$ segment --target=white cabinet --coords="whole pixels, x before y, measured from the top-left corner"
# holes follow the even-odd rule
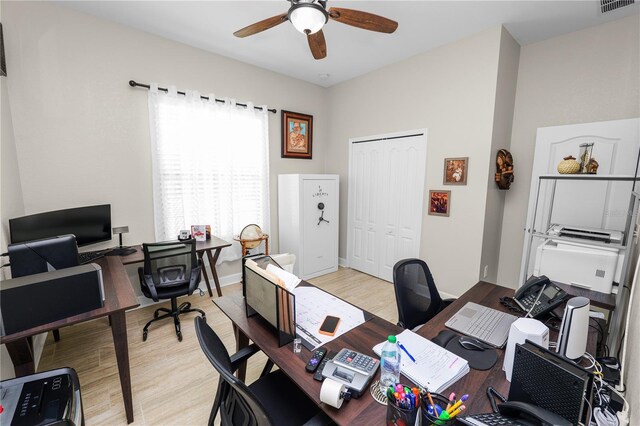
[[[304,279],[308,279],[336,271],[338,267],[338,234],[339,212],[339,175],[318,175],[288,174],[278,176],[279,252],[287,252],[295,254],[297,259],[294,268],[294,274]]]

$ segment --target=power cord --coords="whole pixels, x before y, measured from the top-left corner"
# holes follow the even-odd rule
[[[593,417],[592,417],[595,422],[597,426],[619,426],[620,422],[618,418],[613,414],[609,410],[600,408],[601,407],[596,407],[593,411]]]
[[[592,355],[585,353],[584,357],[592,362],[592,366],[586,369],[593,369],[595,392],[597,399],[598,406],[594,408],[591,417],[597,426],[628,426],[629,422],[629,406],[628,402],[621,393],[615,387],[611,386],[603,380],[602,366],[594,359]],[[611,400],[609,396],[605,392],[605,387],[611,392],[613,392],[619,396],[623,402],[622,410],[617,412],[614,416],[609,407]]]

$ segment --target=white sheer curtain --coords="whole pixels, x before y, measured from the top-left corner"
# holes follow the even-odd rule
[[[214,94],[209,94],[209,101],[202,100],[198,92],[187,92],[187,96],[178,95],[175,87],[169,87],[168,94],[157,90],[157,84],[152,84],[149,93],[150,128],[152,147],[155,230],[157,241],[176,239],[180,229],[190,229],[191,225],[210,225],[212,234],[230,242],[247,224],[256,223],[267,233],[269,229],[268,113],[265,105],[261,111],[255,109],[250,102],[247,108],[238,108],[233,100],[225,99],[225,104],[216,103]],[[241,255],[239,244],[234,244],[221,252],[220,261],[238,259]]]

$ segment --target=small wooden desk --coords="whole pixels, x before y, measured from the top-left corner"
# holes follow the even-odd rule
[[[131,283],[119,257],[107,257],[95,261],[102,269],[104,292],[105,299],[103,307],[47,324],[9,335],[0,337],[0,343],[5,344],[15,368],[15,373],[17,377],[35,373],[35,367],[31,340],[32,336],[67,326],[108,316],[110,321],[127,420],[128,424],[134,421],[133,411],[131,382],[128,351],[127,331],[125,311],[139,306]]]
[[[231,243],[223,240],[212,235],[209,240],[196,242],[196,251],[199,258],[204,263],[204,255],[206,254],[218,296],[222,296],[222,294],[216,267],[216,263],[223,248],[231,246]],[[135,246],[136,252],[129,255],[121,257],[122,264],[126,265],[144,262],[144,256],[141,246]],[[213,297],[211,286],[206,268],[202,267],[202,271],[208,291],[210,297]]]
[[[247,345],[249,340],[255,342],[265,354],[338,424],[351,425],[375,425],[383,423],[387,407],[378,404],[367,391],[360,398],[347,402],[338,410],[321,402],[319,398],[321,383],[313,380],[312,375],[306,372],[304,368],[312,353],[304,347],[300,354],[292,353],[292,343],[279,348],[272,328],[258,315],[246,318],[243,295],[235,294],[212,300],[232,321],[236,330],[237,345],[239,349]],[[442,393],[448,395],[452,390],[459,394],[468,393],[472,397],[465,402],[469,414],[492,411],[485,393],[486,387],[491,386],[506,396],[508,393],[509,385],[502,370],[504,350],[497,350],[499,357],[493,368],[485,371],[472,370]],[[479,282],[425,325],[418,330],[418,334],[428,339],[435,337],[441,330],[445,329],[445,322],[465,304],[470,301],[502,311],[507,311],[498,301],[502,296],[513,296],[515,290],[484,282]],[[399,334],[403,329],[379,317],[375,317],[325,345],[332,352],[337,352],[344,346],[377,358],[372,347],[381,342],[390,334]],[[403,383],[412,383],[403,376]],[[589,347],[594,347],[592,338]]]

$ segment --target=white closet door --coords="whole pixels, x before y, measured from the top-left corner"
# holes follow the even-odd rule
[[[379,212],[377,207],[380,190],[380,171],[382,152],[382,143],[354,143],[352,149],[350,187],[350,201],[348,207],[351,220],[348,231],[350,240],[348,258],[351,267],[371,275],[377,275],[377,265],[378,259],[377,248]]]
[[[387,135],[366,140],[352,140],[349,185],[348,257],[349,267],[392,282],[393,265],[400,259],[419,256],[423,207],[425,166],[426,160],[426,131],[421,131],[419,135],[414,132],[404,135]]]
[[[381,227],[379,248],[380,252],[379,270],[377,276],[382,279],[389,281],[393,281],[393,267],[397,261],[405,258],[419,257],[424,187],[424,179],[426,155],[426,144],[422,136],[414,136],[385,142],[384,159],[381,171],[384,178],[382,184],[382,192],[384,199],[379,207],[381,214]]]

